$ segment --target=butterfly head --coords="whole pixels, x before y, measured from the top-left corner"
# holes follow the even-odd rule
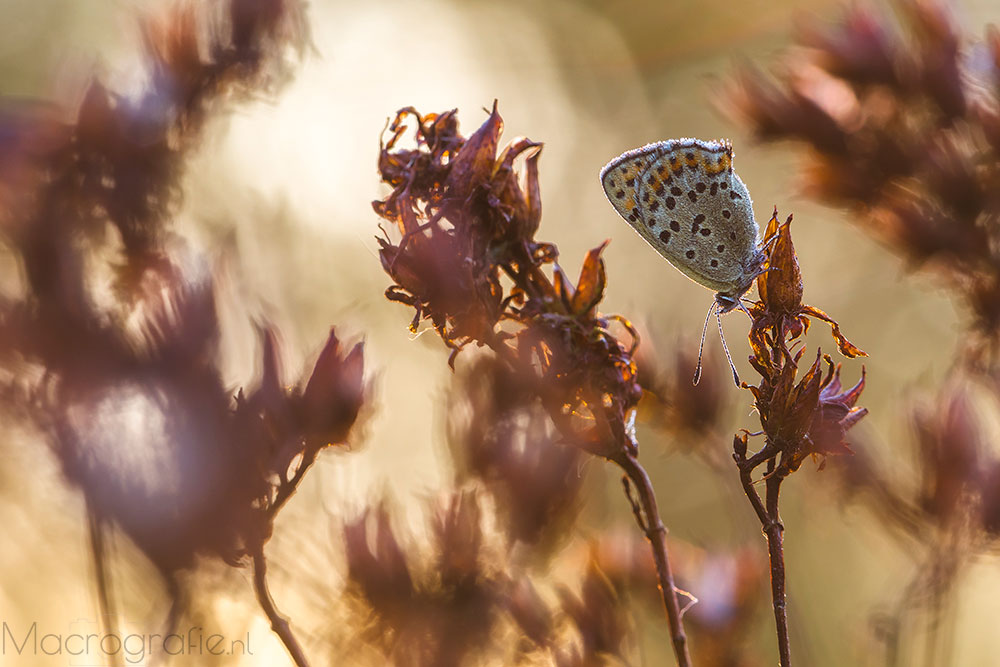
[[[718,305],[718,311],[721,315],[727,313],[737,308],[740,302],[741,295],[732,295],[719,292],[715,296],[715,300]]]
[[[764,264],[766,260],[766,253],[763,248],[759,247],[744,267],[743,274],[745,278],[735,289],[715,293],[715,299],[719,314],[724,314],[736,309],[746,310],[741,305],[742,296],[750,289],[757,277],[766,271]]]

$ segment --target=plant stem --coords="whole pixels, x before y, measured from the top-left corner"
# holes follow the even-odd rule
[[[256,595],[262,609],[270,622],[272,630],[281,640],[297,667],[308,667],[309,663],[301,647],[292,632],[288,620],[282,616],[275,606],[268,589],[266,579],[266,562],[262,544],[255,548],[252,555],[254,572],[254,586]]]
[[[650,544],[657,570],[658,584],[670,627],[673,648],[678,667],[689,667],[691,663],[679,604],[665,542],[666,529],[660,518],[651,481],[646,471],[631,453],[624,452],[611,459],[623,469],[627,476],[636,487],[639,495],[638,507],[634,498],[628,494],[636,519]]]
[[[780,487],[783,478],[780,473],[770,475],[765,482],[766,488],[767,512],[771,521],[763,527],[768,543],[771,577],[772,599],[776,625],[780,663],[781,667],[789,667],[791,663],[786,607],[785,580],[785,568],[783,554],[783,530],[778,511],[778,499]]]
[[[781,471],[775,471],[775,449],[768,444],[762,450],[748,460],[745,455],[745,449],[737,449],[734,455],[743,489],[760,522],[768,543],[771,580],[772,600],[775,619],[780,663],[780,667],[790,667],[791,663],[786,607],[785,578],[785,568],[783,554],[783,526],[780,520],[778,505],[780,485],[784,478]],[[752,470],[761,463],[765,454],[771,457],[767,459],[768,473],[765,477],[766,503],[762,501],[754,486],[751,476]]]
[[[307,445],[303,458],[291,479],[283,480],[281,485],[277,489],[276,495],[267,509],[267,515],[269,519],[273,521],[278,512],[296,491],[299,484],[307,471],[315,461],[319,450],[311,447]]]
[[[117,617],[114,601],[114,597],[110,581],[104,530],[105,524],[88,502],[87,514],[91,551],[95,569],[95,580],[97,589],[100,612],[102,620],[100,626],[109,635],[118,636]],[[122,657],[120,652],[115,652],[111,654],[111,664],[115,667],[119,667],[122,663]]]

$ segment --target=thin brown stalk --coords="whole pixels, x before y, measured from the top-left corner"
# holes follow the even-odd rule
[[[319,450],[308,448],[303,454],[303,458],[295,472],[291,478],[285,481],[278,487],[273,500],[267,510],[268,516],[272,521],[280,510],[294,494],[303,478],[305,474],[315,461]]]
[[[765,238],[772,239],[767,246],[766,268],[757,279],[760,301],[752,304],[748,311],[753,319],[748,339],[754,354],[749,361],[762,378],[756,386],[742,385],[753,394],[762,429],[757,435],[766,435],[765,445],[748,459],[747,446],[750,433],[746,431],[734,438],[733,458],[737,465],[741,484],[767,538],[771,577],[772,598],[781,667],[789,667],[791,663],[786,603],[783,528],[779,513],[780,483],[809,457],[822,460],[829,456],[852,453],[845,439],[849,429],[867,414],[867,409],[856,405],[865,383],[864,368],[856,386],[845,390],[840,382],[840,367],[819,349],[812,364],[803,373],[799,367],[805,349],[790,353],[789,344],[799,339],[808,328],[809,317],[829,323],[841,354],[851,359],[866,353],[845,338],[835,320],[819,309],[802,303],[803,283],[791,236],[791,215],[781,225],[776,208],[767,225]],[[762,501],[752,479],[752,472],[765,463],[765,496]]]
[[[303,650],[292,632],[289,621],[278,611],[269,592],[266,580],[266,561],[263,551],[263,544],[253,550],[254,586],[255,592],[260,605],[271,625],[271,629],[280,639],[297,667],[308,667],[309,663]]]
[[[767,537],[771,575],[772,598],[778,643],[780,663],[781,667],[789,667],[791,663],[789,634],[788,630],[785,589],[785,570],[783,550],[783,529],[778,510],[778,500],[781,482],[784,478],[779,474],[772,474],[767,477],[766,484],[767,511],[770,521],[763,529]]]
[[[749,459],[745,459],[745,452],[738,448],[734,456],[738,466],[742,486],[761,524],[763,532],[767,540],[770,566],[772,599],[779,653],[780,667],[790,667],[791,663],[785,587],[785,570],[783,550],[783,526],[780,520],[778,502],[781,482],[785,479],[780,470],[775,472],[774,454],[767,447]],[[767,461],[768,472],[765,476],[765,496],[766,502],[762,501],[755,487],[751,476],[753,469],[761,463],[761,455],[767,452],[772,457]]]
[[[636,520],[650,544],[657,570],[658,584],[670,627],[672,644],[678,667],[689,667],[691,663],[682,618],[682,612],[677,599],[678,590],[675,586],[665,541],[666,529],[660,517],[651,481],[646,471],[631,453],[624,453],[611,459],[623,469],[626,475],[624,482],[627,496],[632,506]],[[632,495],[628,480],[637,488],[638,500]]]

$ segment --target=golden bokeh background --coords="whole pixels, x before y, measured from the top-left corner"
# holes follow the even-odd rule
[[[448,351],[433,331],[408,332],[411,311],[383,298],[389,282],[378,261],[371,201],[384,195],[375,168],[380,132],[397,109],[412,105],[423,113],[457,108],[465,135],[479,126],[495,98],[505,122],[504,144],[521,135],[546,143],[540,163],[543,216],[538,238],[558,244],[566,273],[576,275],[585,252],[605,239],[609,286],[602,310],[626,315],[652,334],[642,344],[668,347],[697,338],[711,295],[658,257],[609,207],[596,177],[605,162],[629,148],[670,137],[731,138],[738,170],[753,196],[758,220],[766,220],[773,205],[795,217],[796,244],[806,286],[805,300],[836,317],[851,340],[867,351],[868,384],[861,402],[871,413],[852,434],[903,479],[911,465],[904,409],[911,396],[941,380],[951,363],[964,313],[934,282],[870,240],[845,214],[807,200],[797,188],[801,156],[785,146],[760,146],[722,113],[726,80],[740,63],[773,64],[803,20],[831,20],[840,5],[824,0],[751,0],[743,3],[590,1],[494,2],[467,0],[410,2],[315,0],[309,9],[314,49],[275,99],[242,103],[212,122],[184,177],[185,202],[174,226],[199,251],[219,260],[226,380],[235,388],[249,382],[258,352],[246,311],[276,323],[282,333],[286,366],[294,372],[311,364],[331,324],[345,337],[364,340],[374,391],[368,416],[354,438],[353,451],[326,451],[282,516],[269,548],[275,596],[308,641],[327,642],[335,656],[347,611],[336,604],[344,569],[338,522],[385,496],[401,529],[418,536],[425,525],[423,503],[449,486],[451,478],[444,442]],[[784,486],[783,512],[793,650],[799,664],[821,667],[882,664],[871,626],[872,613],[890,608],[919,566],[917,545],[886,534],[863,507],[841,501],[827,472],[808,464]],[[81,499],[64,484],[49,451],[17,424],[6,424],[0,449],[0,516],[7,533],[0,554],[0,616],[13,627],[63,632],[97,617]],[[142,85],[137,14],[158,10],[153,1],[7,0],[0,8],[0,94],[46,99],[72,113],[95,72],[124,94]],[[727,475],[677,451],[682,446],[640,422],[641,458],[651,472],[671,538],[709,549],[734,548],[745,542],[767,551],[732,469]],[[963,573],[951,616],[951,666],[996,665],[1000,636],[992,631],[1000,612],[1000,571],[994,558],[983,558]],[[256,607],[244,573],[209,569],[196,578],[202,613],[231,637],[250,632],[255,650],[233,664],[284,665],[287,657]],[[151,569],[123,538],[115,540],[116,594],[127,627],[155,628],[166,609]],[[595,459],[582,468],[587,498],[575,533],[581,538],[608,525],[634,529],[615,471]],[[639,640],[634,664],[669,664],[667,628],[653,607],[633,606]],[[727,388],[729,429],[701,447],[729,451],[731,434],[756,422],[749,393]],[[748,650],[760,664],[776,664],[771,609],[762,603]],[[1000,15],[993,0],[965,0],[956,8],[965,31],[976,36]],[[743,318],[725,317],[728,340],[741,374],[750,374]],[[0,665],[66,665],[66,657],[12,657],[8,649]],[[817,325],[809,334],[809,345],[833,348],[826,328]],[[326,665],[376,664],[368,655],[341,655]],[[845,362],[844,382],[854,384],[861,360]],[[707,354],[722,355],[712,330]]]

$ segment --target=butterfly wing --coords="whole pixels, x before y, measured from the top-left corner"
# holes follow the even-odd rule
[[[618,213],[643,236],[647,235],[643,227],[644,221],[638,195],[641,178],[648,168],[662,156],[667,142],[658,142],[628,151],[608,163],[601,171],[600,178],[607,197]]]
[[[607,165],[600,175],[604,189],[615,208],[638,233],[677,268],[694,281],[719,292],[744,291],[751,281],[757,256],[757,227],[748,190],[732,168],[732,149],[728,142],[707,142],[691,139],[682,139],[651,144],[624,154]]]

